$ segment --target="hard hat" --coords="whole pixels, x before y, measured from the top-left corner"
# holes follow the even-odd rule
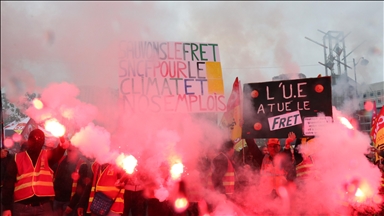
[[[271,145],[276,144],[280,145],[280,140],[276,138],[272,138],[268,139],[267,145]]]

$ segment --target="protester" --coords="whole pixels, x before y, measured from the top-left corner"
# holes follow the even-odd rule
[[[378,149],[374,147],[371,147],[371,152],[373,153],[377,153],[378,158],[379,157],[384,158],[384,150]],[[384,144],[379,144],[381,145],[377,145],[380,146],[384,146]],[[379,159],[378,161],[380,161]]]
[[[209,214],[209,212],[212,212],[212,203],[208,202],[207,198],[211,193],[214,189],[212,181],[212,174],[213,168],[212,161],[216,155],[216,151],[212,148],[208,148],[206,154],[199,158],[197,165],[197,169],[199,173],[200,182],[197,184],[202,187],[200,187],[199,196],[203,196],[194,200],[198,202],[193,202],[188,209],[188,214],[191,215],[196,215],[196,214],[200,215]],[[187,192],[188,197],[192,192]],[[194,191],[191,195],[193,196]]]
[[[147,216],[156,216],[160,215],[165,216],[187,216],[186,211],[180,213],[174,210],[174,206],[173,199],[179,191],[179,188],[175,186],[176,182],[171,178],[170,173],[170,168],[169,163],[165,161],[160,164],[159,170],[159,176],[151,176],[154,177],[146,186],[145,189],[145,196],[148,200],[148,207]]]
[[[90,216],[91,216],[91,213],[87,213],[87,207],[90,196],[90,191],[91,191],[93,175],[92,170],[92,165],[95,161],[95,158],[91,158],[85,157],[84,159],[87,165],[87,176],[83,177],[81,175],[78,181],[81,182],[83,182],[85,187],[83,192],[80,197],[77,208],[76,207],[77,215]],[[81,208],[80,210],[78,209]]]
[[[1,183],[0,187],[1,186],[0,190],[3,186],[3,183],[6,171],[6,167],[9,160],[12,159],[12,155],[10,155],[8,150],[6,149],[1,149]]]
[[[234,164],[232,160],[232,157],[234,153],[234,143],[230,140],[225,141],[221,147],[220,152],[213,160],[213,168],[212,179],[213,185],[215,190],[222,194],[226,194],[227,198],[231,198],[234,193],[235,185],[235,171]]]
[[[235,151],[234,156],[234,162],[239,166],[245,167],[249,167],[252,171],[257,171],[257,173],[260,169],[260,164],[257,163],[257,162],[249,150],[250,149],[246,146],[239,151],[240,152]]]
[[[213,189],[212,181],[211,160],[207,155],[203,155],[198,158],[196,169],[190,172],[189,171],[187,175],[183,175],[182,178],[185,184],[185,193],[189,203],[188,207],[186,212],[188,216],[198,216],[204,214],[199,207],[199,203],[204,202],[206,203],[206,193],[211,193]]]
[[[197,166],[200,173],[200,178],[203,185],[207,192],[213,191],[214,189],[212,179],[213,166],[212,162],[213,160],[217,155],[217,153],[215,149],[211,148],[209,148],[204,156],[199,159],[198,166]]]
[[[311,178],[318,178],[317,172],[315,171],[313,166],[314,164],[314,158],[312,154],[311,156],[310,152],[304,152],[299,150],[301,146],[308,145],[309,145],[314,142],[314,138],[312,137],[308,137],[310,138],[305,138],[297,139],[295,144],[294,153],[296,169],[296,182],[299,186],[302,184],[304,184],[306,179]]]
[[[121,179],[124,171],[114,165],[107,163],[101,165],[96,161],[91,165],[92,177],[92,184],[87,185],[83,194],[80,200],[78,209],[77,210],[79,216],[84,215],[84,209],[87,209],[86,213],[97,216],[97,214],[91,211],[91,205],[95,200],[95,196],[97,192],[101,193],[114,201],[108,212],[107,216],[117,216],[122,215],[124,208],[124,185],[120,183],[120,179]]]
[[[161,202],[156,198],[149,198],[148,203],[148,216],[155,216],[159,215],[170,216],[172,215],[172,207],[168,200],[161,201]]]
[[[381,172],[381,182],[379,190],[379,193],[383,200],[384,200],[384,162],[381,158],[383,158],[384,156],[384,150],[381,150],[374,147],[371,147],[371,152],[377,154],[377,158],[378,157],[381,159],[378,159],[376,163],[377,165],[377,166]],[[384,215],[384,203],[382,203],[381,206],[381,210],[379,213],[380,215]],[[373,160],[376,160],[376,158],[375,156]],[[377,146],[382,146],[383,144],[379,145]]]
[[[261,147],[262,151],[262,152],[264,156],[268,154],[269,154],[269,152],[267,146],[263,146]]]
[[[162,162],[159,168],[159,180],[155,179],[152,180],[152,183],[148,184],[146,188],[145,189],[145,196],[148,200],[148,210],[147,215],[150,216],[155,216],[159,215],[170,216],[172,215],[172,207],[169,201],[166,196],[165,192],[170,183],[170,167],[168,163],[166,162]],[[156,191],[160,191],[164,193],[164,198],[156,196]]]
[[[146,200],[144,196],[144,181],[146,180],[146,176],[142,172],[138,171],[136,171],[132,174],[125,174],[121,180],[125,185],[124,190],[125,188],[124,197],[124,207],[123,216],[129,216],[131,212],[131,216],[145,216],[146,214]]]
[[[364,154],[365,156],[368,160],[370,162],[374,164],[375,164],[376,157],[375,154],[376,152],[374,147],[372,146],[370,146],[367,151],[368,152]]]
[[[380,161],[378,166],[381,172],[381,182],[379,192],[380,195],[383,199],[384,201],[384,167],[383,163],[384,163],[383,161]],[[380,214],[383,215],[384,215],[384,203],[381,204],[381,209]],[[381,153],[380,155],[382,155]]]
[[[52,216],[53,214],[51,199],[54,197],[53,178],[52,166],[60,160],[68,146],[68,142],[61,142],[59,146],[52,150],[43,149],[45,138],[44,132],[39,129],[35,129],[29,134],[27,150],[26,151],[15,154],[15,160],[11,160],[8,164],[3,187],[2,196],[8,199],[2,199],[2,203],[4,206],[3,216],[19,216],[23,215],[30,216]],[[12,203],[13,205],[13,214],[11,213]]]
[[[63,157],[59,162],[54,176],[54,182],[55,198],[53,202],[53,210],[55,216],[61,216],[63,215],[68,216],[77,215],[76,207],[83,192],[85,187],[85,183],[84,180],[87,176],[88,167],[86,162],[82,159],[79,150],[71,144],[67,150],[67,155]]]
[[[267,146],[269,154],[265,155],[262,153],[256,144],[254,139],[246,139],[247,145],[252,153],[254,157],[261,165],[261,178],[260,182],[267,191],[269,190],[272,198],[278,197],[278,193],[277,188],[281,186],[287,185],[288,181],[293,181],[295,178],[295,170],[292,158],[292,154],[290,148],[290,143],[296,138],[294,133],[289,133],[285,145],[284,150],[280,152],[281,148],[279,139],[275,138],[268,139]]]
[[[1,149],[1,178],[0,193],[1,199],[3,199],[2,195],[2,191],[4,179],[5,178],[7,163],[8,165],[9,161],[13,160],[13,155],[9,154],[9,153],[8,149]],[[1,204],[1,212],[3,212],[3,207]]]

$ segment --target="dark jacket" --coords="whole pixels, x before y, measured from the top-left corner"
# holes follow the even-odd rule
[[[259,171],[261,167],[261,163],[260,165],[251,153],[248,147],[243,147],[239,152],[235,152],[235,164],[242,165],[249,165],[252,170],[258,172],[260,172]]]
[[[1,187],[3,187],[3,183],[5,178],[7,165],[11,160],[14,160],[14,155],[11,155],[8,150],[8,153],[6,157],[2,158],[1,159]]]
[[[68,158],[66,155],[63,160],[59,163],[55,172],[54,188],[55,194],[55,200],[63,202],[70,202],[68,206],[72,209],[74,209],[78,203],[81,195],[85,188],[85,179],[88,173],[88,164],[81,164],[79,171],[79,179],[77,182],[77,187],[76,192],[71,199],[72,187],[73,180],[72,177],[72,173],[74,173],[78,162],[74,163],[69,162]]]
[[[18,170],[15,160],[10,160],[7,166],[7,171],[5,175],[3,187],[2,192],[2,197],[7,197],[7,199],[2,199],[2,203],[4,207],[4,210],[11,210],[13,202],[13,196],[16,179]],[[57,146],[59,147],[49,151],[51,152],[48,162],[52,170],[53,165],[59,161],[63,155],[65,151],[61,146]],[[17,202],[26,205],[34,203],[40,203],[45,202],[50,200],[50,197],[38,197],[34,195],[33,197]],[[41,150],[40,151],[26,150],[31,159],[34,166],[35,166],[39,155]]]
[[[226,156],[222,153],[219,154],[219,155],[214,158],[212,162],[213,164],[212,181],[214,189],[219,192],[223,194],[225,194],[225,188],[223,184],[223,179],[228,168],[228,160]],[[235,169],[235,164],[231,161],[232,164]]]
[[[296,138],[294,149],[294,155],[295,165],[297,165],[303,161],[303,157],[302,156],[300,152],[299,154],[299,148],[301,144],[301,140],[299,137],[297,140]]]

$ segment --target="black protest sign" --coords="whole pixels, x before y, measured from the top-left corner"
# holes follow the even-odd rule
[[[250,100],[251,109],[245,105],[243,110],[244,116],[244,121],[242,133],[242,138],[286,138],[289,132],[294,132],[297,136],[312,135],[311,128],[303,128],[304,125],[310,125],[317,122],[317,118],[322,121],[321,117],[317,117],[319,113],[323,113],[328,118],[327,116],[332,117],[332,110],[331,77],[323,77],[319,78],[314,78],[255,83],[244,84],[244,105]]]

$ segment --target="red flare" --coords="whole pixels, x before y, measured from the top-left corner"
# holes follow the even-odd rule
[[[178,193],[174,202],[174,208],[175,212],[180,213],[184,212],[189,206],[189,202],[187,198],[186,197],[185,185],[184,181],[179,181],[179,186]]]
[[[184,167],[182,163],[180,162],[179,162],[175,164],[171,167],[171,171],[170,169],[172,179],[176,180],[176,179],[180,178],[180,177],[183,172],[183,167]]]
[[[75,181],[77,181],[79,178],[79,174],[77,172],[73,172],[71,175],[71,178]]]
[[[16,133],[12,135],[12,140],[15,142],[20,142],[22,138],[22,136],[20,134]]]
[[[11,148],[14,144],[13,140],[10,138],[6,138],[4,141],[4,146],[7,148]]]
[[[188,207],[189,204],[187,198],[183,197],[179,197],[181,198],[177,198],[174,203],[175,211],[178,213],[184,212]]]
[[[39,110],[43,108],[43,104],[42,101],[36,98],[34,99],[33,99],[32,103],[35,108]]]
[[[123,154],[120,154],[116,160],[116,164],[122,168],[127,172],[125,173],[132,174],[134,172],[135,168],[137,165],[137,159],[133,156],[132,155],[126,156],[122,153]]]
[[[52,134],[52,135],[56,137],[60,137],[64,135],[66,130],[64,126],[61,124],[55,119],[51,119],[45,122],[45,130],[46,130]]]
[[[354,128],[348,119],[344,117],[339,117],[340,122],[349,129],[354,129]]]
[[[374,104],[372,101],[369,100],[365,102],[364,105],[365,110],[368,111],[368,112],[373,110]]]

